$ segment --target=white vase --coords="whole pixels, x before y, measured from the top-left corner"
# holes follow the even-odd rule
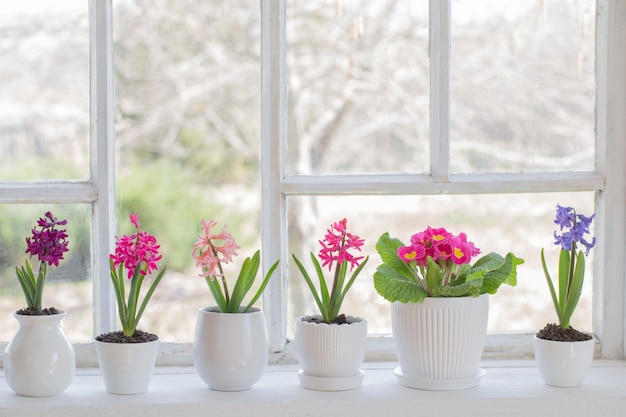
[[[565,342],[541,339],[534,335],[535,360],[541,375],[547,385],[559,387],[576,387],[582,385],[585,377],[592,364],[595,344],[594,339],[590,339],[585,341]]]
[[[13,314],[19,323],[19,330],[6,348],[4,359],[4,375],[9,386],[16,394],[32,397],[39,397],[59,395],[72,383],[76,366],[74,349],[60,325],[61,321],[67,313],[61,309],[60,314],[35,316]]]
[[[136,343],[113,343],[94,340],[97,358],[103,377],[106,389],[108,393],[127,395],[144,393],[148,390],[159,349],[160,339],[148,342]]]
[[[218,307],[206,307],[199,310],[196,326],[193,350],[194,365],[199,376],[211,389],[221,391],[240,391],[250,389],[262,377],[267,365],[269,354],[269,350],[265,317],[263,311],[254,307],[245,313],[221,313]]]
[[[429,390],[456,390],[473,388],[479,385],[484,372],[479,366],[484,346],[487,328],[489,299],[487,293],[477,297],[440,298],[428,297],[421,303],[392,303],[392,322],[393,334],[400,367],[394,370],[400,384],[408,387]]]
[[[346,324],[339,324],[307,321],[303,316],[296,318],[295,337],[295,346],[297,358],[302,368],[298,373],[301,386],[310,389],[326,391],[339,391],[359,388],[362,384],[364,374],[360,367],[364,358],[367,336],[367,322],[364,318],[348,316]],[[321,320],[321,315],[312,316]]]

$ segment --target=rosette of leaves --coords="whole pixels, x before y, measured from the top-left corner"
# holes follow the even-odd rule
[[[484,293],[495,294],[501,285],[515,286],[517,282],[517,266],[523,264],[524,260],[516,257],[513,253],[508,253],[505,257],[493,252],[489,253],[481,257],[473,264],[466,263],[460,264],[455,264],[451,261],[447,262],[436,261],[432,256],[426,256],[424,265],[418,266],[413,262],[408,262],[399,255],[399,249],[405,246],[403,242],[385,232],[380,237],[376,245],[376,249],[382,260],[374,275],[374,284],[378,293],[390,302],[415,303],[421,303],[427,297],[463,297],[467,296],[476,297]]]

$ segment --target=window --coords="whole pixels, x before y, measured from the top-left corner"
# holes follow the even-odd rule
[[[355,304],[366,305],[371,333],[389,333],[385,302],[374,294],[368,278],[377,264],[374,242],[385,229],[405,240],[408,230],[436,223],[466,230],[483,250],[522,252],[528,268],[520,279],[545,285],[537,260],[540,247],[548,245],[553,208],[558,201],[598,213],[594,231],[599,239],[589,277],[581,320],[600,337],[604,357],[621,357],[624,349],[624,228],[626,186],[623,114],[626,91],[621,71],[624,28],[610,18],[614,0],[511,2],[455,0],[389,1],[231,1],[227,2],[98,0],[44,3],[35,0],[20,2],[38,13],[0,18],[1,52],[9,51],[43,86],[16,105],[11,101],[26,83],[9,64],[0,66],[0,135],[8,139],[0,143],[0,208],[3,220],[0,224],[0,260],[3,298],[20,301],[11,271],[20,261],[21,230],[49,205],[67,212],[87,250],[71,252],[80,271],[74,281],[48,284],[59,291],[59,304],[78,313],[71,339],[78,343],[115,327],[116,315],[110,286],[107,257],[118,231],[123,233],[129,211],[138,211],[144,226],[165,238],[174,271],[143,320],[148,328],[168,309],[179,321],[165,330],[165,342],[191,342],[196,309],[211,302],[210,293],[190,261],[177,264],[190,250],[201,218],[216,217],[241,233],[242,254],[261,246],[265,269],[277,258],[284,260],[264,296],[273,352],[283,350],[295,315],[308,313],[297,300],[303,295],[288,260],[292,252],[309,252],[330,222],[344,216],[367,240],[371,269],[354,290]],[[517,322],[515,329],[508,328],[511,315],[523,319],[527,310],[550,309],[549,300],[521,282],[519,287],[493,297],[491,330],[533,331],[541,324],[541,315]],[[27,52],[32,48],[56,47],[74,57],[51,53],[47,69],[60,62],[84,62],[80,78],[64,79],[58,71],[37,72],[43,65]],[[0,308],[10,330],[13,300]],[[175,195],[161,191],[163,185],[179,190]],[[56,28],[72,27],[72,36]],[[30,119],[15,112],[30,110]],[[36,18],[48,32],[42,36]],[[93,327],[85,318],[93,315]]]

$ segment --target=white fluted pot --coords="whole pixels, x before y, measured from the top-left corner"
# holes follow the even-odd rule
[[[364,356],[367,337],[367,322],[364,318],[348,316],[346,324],[322,323],[306,321],[306,316],[296,318],[295,337],[297,358],[302,368],[299,372],[300,383],[304,388],[328,391],[337,391],[360,388],[364,375],[360,369]],[[322,316],[312,316],[320,319]]]
[[[213,390],[226,391],[238,391],[250,389],[261,379],[267,366],[269,351],[266,323],[263,311],[254,307],[245,313],[221,313],[217,307],[206,307],[199,310],[195,333],[193,353],[194,363],[197,372],[201,379]]]
[[[117,343],[94,341],[98,362],[103,376],[105,387],[108,393],[126,395],[139,394],[148,391],[160,345],[160,339],[148,342],[136,343]]]
[[[566,342],[541,339],[534,335],[535,359],[539,370],[544,382],[548,385],[559,387],[576,387],[582,384],[592,364],[595,345],[594,339],[583,341]]]
[[[488,294],[477,297],[440,298],[428,297],[421,303],[392,303],[392,323],[394,339],[400,367],[394,371],[400,384],[413,388],[431,390],[453,390],[466,389],[478,386],[484,373],[479,367],[486,335],[488,318]]]
[[[17,333],[7,346],[4,357],[4,374],[8,385],[16,394],[32,397],[54,396],[62,393],[71,385],[75,372],[75,355],[73,347],[63,330],[60,323],[67,313],[61,309],[60,314],[36,316],[13,314],[20,326]]]

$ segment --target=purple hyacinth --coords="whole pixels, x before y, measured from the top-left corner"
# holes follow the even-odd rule
[[[590,233],[590,226],[595,216],[595,214],[588,217],[580,214],[576,214],[575,210],[571,207],[562,207],[557,204],[555,224],[560,225],[561,235],[554,231],[555,244],[560,245],[562,250],[566,250],[575,249],[576,244],[581,244],[586,248],[585,255],[588,255],[591,249],[596,244],[596,237],[592,238],[591,242],[584,237]]]
[[[69,251],[68,247],[67,234],[65,229],[58,229],[57,226],[62,226],[67,224],[67,220],[57,220],[50,211],[45,213],[45,218],[39,218],[36,225],[32,230],[32,237],[26,237],[27,248],[25,252],[30,254],[31,258],[36,255],[39,261],[47,264],[51,266],[53,265],[58,266],[59,260],[63,259],[63,253]]]

